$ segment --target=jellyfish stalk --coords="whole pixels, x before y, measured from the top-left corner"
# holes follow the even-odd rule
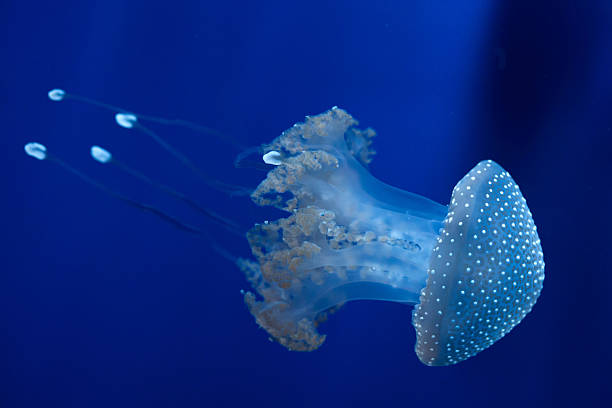
[[[173,197],[183,202],[196,211],[218,225],[235,235],[240,236],[244,236],[242,229],[237,223],[205,207],[194,200],[187,195],[176,190],[166,185],[158,183],[149,177],[119,160],[107,150],[99,146],[92,146],[90,152],[93,159],[102,164],[111,164],[123,172],[155,188],[163,193]]]
[[[167,125],[184,127],[194,131],[214,136],[242,150],[246,150],[240,143],[231,138],[211,129],[185,120],[160,118],[148,115],[143,115],[129,112],[119,107],[101,102],[90,98],[68,93],[61,89],[54,89],[48,92],[49,99],[57,102],[65,100],[72,100],[98,107],[115,113],[115,120],[118,125],[127,129],[135,129],[139,131],[152,139],[160,146],[174,157],[183,165],[191,171],[205,184],[212,188],[231,196],[243,196],[251,194],[251,189],[241,186],[237,186],[214,179],[198,167],[186,156],[162,138],[156,132],[140,123],[139,119]]]
[[[213,249],[233,262],[236,262],[236,258],[228,255],[227,251],[221,249],[209,236],[204,230],[186,223],[180,220],[176,217],[154,206],[134,200],[93,179],[84,173],[78,170],[60,158],[50,153],[44,145],[36,142],[26,143],[24,147],[26,154],[39,160],[44,160],[55,163],[82,180],[92,186],[130,206],[146,213],[152,214],[158,218],[182,231],[203,237],[212,243]],[[202,213],[209,219],[222,226],[231,233],[240,235],[239,228],[235,223],[207,210],[192,200],[175,191],[168,187],[157,184],[143,175],[133,170],[133,175],[156,186],[169,194],[186,202],[193,208]],[[92,155],[98,161],[103,163],[112,161],[112,155],[107,151],[96,146],[92,147]],[[115,161],[114,164],[121,166],[120,162]],[[129,168],[124,167],[127,172]]]
[[[208,136],[212,136],[240,151],[245,151],[247,147],[234,138],[209,127],[183,119],[158,117],[151,115],[137,114],[123,108],[109,104],[90,98],[66,92],[65,90],[56,88],[48,92],[49,99],[57,102],[65,100],[72,100],[98,107],[116,114],[119,113],[129,114],[134,116],[141,120],[164,125],[182,127]]]

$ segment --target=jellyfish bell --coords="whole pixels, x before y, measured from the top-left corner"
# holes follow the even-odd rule
[[[317,332],[317,323],[328,310],[347,301],[360,299],[383,300],[414,304],[413,324],[417,331],[416,354],[426,365],[451,365],[477,354],[501,338],[525,317],[539,297],[544,277],[544,265],[541,245],[531,214],[517,185],[505,170],[492,161],[482,161],[460,181],[453,191],[449,207],[420,196],[391,187],[374,178],[365,168],[373,153],[370,148],[373,131],[356,129],[357,122],[345,111],[334,108],[292,127],[264,148],[284,158],[253,191],[252,198],[257,205],[270,205],[289,212],[288,217],[254,226],[246,235],[257,262],[244,262],[240,265],[257,293],[245,292],[245,301],[258,324],[281,344],[292,350],[309,351],[318,348],[326,338]]]
[[[311,351],[323,345],[326,335],[318,333],[318,324],[345,303],[354,300],[381,300],[413,305],[412,322],[417,334],[415,352],[422,363],[433,366],[456,364],[486,349],[516,326],[533,307],[542,289],[544,270],[542,248],[532,216],[516,183],[502,167],[489,160],[478,164],[455,186],[448,206],[386,184],[373,177],[367,168],[374,154],[371,146],[375,133],[372,129],[359,129],[357,121],[338,107],[294,125],[268,144],[242,150],[234,162],[235,167],[246,167],[252,154],[258,154],[259,161],[254,167],[267,170],[266,178],[253,190],[231,185],[212,178],[140,120],[185,127],[203,133],[220,135],[210,129],[187,121],[134,114],[117,107],[56,89],[49,92],[49,99],[56,101],[71,99],[114,111],[117,125],[142,132],[197,175],[206,185],[236,197],[248,191],[253,202],[260,206],[272,206],[287,212],[287,217],[254,225],[246,234],[236,222],[195,201],[187,195],[153,180],[140,171],[118,160],[106,149],[94,145],[90,150],[91,157],[100,163],[112,165],[163,193],[182,201],[218,227],[248,241],[254,259],[238,257],[219,245],[204,228],[188,224],[158,208],[132,199],[91,178],[51,153],[42,144],[30,143],[25,146],[26,153],[34,158],[54,162],[93,186],[137,209],[149,213],[178,228],[203,238],[213,250],[243,271],[254,292],[242,291],[246,304],[257,322],[276,341],[290,350]]]
[[[490,346],[517,325],[533,307],[541,291],[544,278],[544,263],[541,245],[533,219],[518,186],[509,174],[497,164],[489,160],[478,164],[454,188],[448,213],[429,259],[427,283],[413,312],[413,323],[417,332],[416,353],[421,361],[430,365],[449,365],[465,360]]]

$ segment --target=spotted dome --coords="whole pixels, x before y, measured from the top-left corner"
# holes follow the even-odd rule
[[[537,231],[523,195],[509,173],[496,163],[490,160],[481,162],[468,173],[454,188],[448,213],[430,259],[426,287],[421,291],[420,302],[413,311],[413,324],[417,333],[416,353],[424,364],[435,366],[456,364],[484,350],[502,337],[521,321],[534,305],[542,288],[544,277],[543,253]]]

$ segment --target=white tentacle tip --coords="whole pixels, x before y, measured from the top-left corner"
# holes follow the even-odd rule
[[[53,101],[59,101],[63,100],[66,94],[65,90],[59,89],[52,89],[52,90],[48,92],[48,97]]]
[[[282,164],[282,157],[280,153],[276,151],[270,151],[265,154],[264,154],[262,158],[264,162],[264,163],[277,166],[281,164]]]
[[[115,115],[115,119],[118,125],[122,127],[130,129],[131,128],[136,124],[138,120],[136,115],[127,113],[118,113]]]
[[[105,163],[109,162],[112,158],[112,154],[108,151],[98,146],[92,146],[90,150],[91,155],[93,159],[101,163]]]
[[[39,143],[31,142],[33,143],[27,143],[24,147],[26,154],[39,160],[44,160],[47,156],[47,148],[43,145]]]

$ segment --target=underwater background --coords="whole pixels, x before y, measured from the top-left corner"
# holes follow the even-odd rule
[[[608,1],[308,1],[33,1],[4,0],[0,6],[2,158],[2,229],[0,287],[0,407],[353,407],[460,406],[481,407],[609,406],[612,386],[612,319],[610,259],[612,147],[612,2]],[[494,159],[510,172],[526,197],[542,241],[547,273],[541,298],[524,321],[491,348],[456,366],[433,368],[422,365],[415,356],[410,307],[394,303],[363,301],[349,303],[320,327],[328,339],[319,350],[308,353],[291,352],[268,340],[244,305],[240,290],[250,288],[241,272],[205,242],[111,198],[51,163],[34,161],[23,153],[23,144],[36,140],[86,174],[135,199],[156,205],[185,221],[205,227],[222,248],[237,256],[249,256],[248,243],[208,224],[182,204],[115,170],[90,159],[89,146],[97,143],[156,180],[170,185],[246,227],[283,214],[256,206],[246,197],[228,197],[211,190],[146,136],[116,126],[112,113],[72,101],[51,102],[46,93],[56,87],[141,113],[190,120],[215,129],[253,147],[270,141],[293,124],[337,105],[377,131],[371,173],[388,183],[447,205],[454,184],[481,159]],[[232,162],[239,152],[212,136],[156,124],[153,128],[205,170],[226,182],[254,187],[266,174],[256,169],[235,169]]]

